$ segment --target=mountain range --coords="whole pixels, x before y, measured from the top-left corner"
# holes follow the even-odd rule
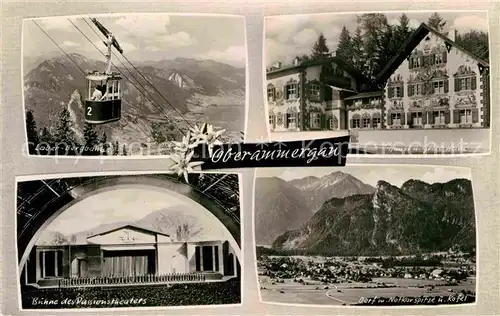
[[[325,201],[318,211],[316,212],[298,228],[291,227],[274,240],[271,248],[283,250],[299,250],[316,255],[378,255],[411,254],[422,252],[445,251],[454,247],[469,250],[475,248],[475,217],[472,186],[470,180],[456,179],[445,183],[430,184],[417,180],[408,180],[399,188],[385,181],[379,181],[373,193],[355,194],[341,198],[333,197]],[[261,230],[256,226],[256,232]]]
[[[209,123],[215,120],[220,127],[238,133],[243,129],[244,123],[245,81],[245,70],[211,60],[199,60],[183,58],[178,58],[174,60],[134,63],[135,68],[125,63],[126,68],[115,59],[114,63],[119,67],[124,78],[121,82],[123,95],[122,110],[122,119],[117,122],[99,126],[98,133],[107,133],[108,141],[130,142],[145,141],[149,136],[143,134],[151,128],[151,121],[162,122],[168,117],[182,126],[205,117]],[[104,61],[90,59],[78,54],[74,53],[67,56],[60,54],[52,54],[45,59],[41,58],[33,59],[25,58],[23,62],[24,76],[24,98],[25,108],[32,110],[38,128],[47,127],[52,129],[62,109],[66,108],[70,111],[77,135],[82,136],[84,118],[82,105],[87,93],[87,83],[82,70],[86,72],[105,69]],[[207,110],[211,106],[220,106],[221,110]]]
[[[170,235],[174,241],[181,241],[197,239],[203,240],[203,238],[211,233],[211,229],[202,225],[195,216],[188,215],[176,208],[166,208],[149,214],[139,220],[133,221],[122,221],[99,225],[89,230],[82,231],[67,235],[57,231],[45,230],[37,242],[37,245],[46,245],[87,244],[87,237],[99,234],[128,225],[130,225],[144,229],[164,233]]]
[[[269,178],[257,178],[255,188],[255,199],[259,204],[255,212],[256,242],[260,245],[270,245],[278,236],[287,231],[298,228],[316,212],[325,201],[334,197],[341,198],[357,194],[367,194],[372,193],[376,190],[371,186],[366,184],[349,174],[338,171],[324,176],[320,178],[316,177],[308,177],[287,181],[277,177]]]

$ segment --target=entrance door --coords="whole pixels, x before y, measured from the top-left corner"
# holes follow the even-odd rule
[[[87,277],[87,260],[83,259],[77,259],[78,275],[78,277]]]
[[[234,256],[232,253],[227,256],[227,257],[225,265],[227,266],[227,271],[226,275],[230,276],[234,276]]]
[[[213,247],[211,246],[203,246],[202,249],[203,270],[204,271],[212,271],[214,270],[213,253]]]

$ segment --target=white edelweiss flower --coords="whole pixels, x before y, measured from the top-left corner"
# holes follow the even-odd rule
[[[213,147],[218,145],[222,145],[223,144],[219,139],[219,137],[225,132],[225,128],[218,131],[214,131],[213,126],[208,124],[207,129],[207,130],[204,136],[203,142],[208,146],[209,154],[211,156],[213,151]]]
[[[190,128],[191,135],[191,139],[189,139],[197,145],[199,143],[204,140],[204,135],[205,137],[204,131],[207,125],[208,124],[204,123],[199,126],[197,124]]]
[[[169,157],[174,161],[174,164],[168,169],[172,172],[175,173],[179,176],[183,175],[187,183],[188,183],[188,173],[190,173],[194,172],[194,168],[199,166],[203,164],[204,162],[203,161],[199,161],[191,162],[192,156],[193,158],[194,153],[192,150],[189,154],[185,155],[173,155]]]
[[[191,144],[190,143],[190,132],[188,132],[187,135],[183,136],[183,137],[181,142],[173,141],[172,142],[174,146],[174,150],[182,153],[186,153],[189,149],[196,147]]]

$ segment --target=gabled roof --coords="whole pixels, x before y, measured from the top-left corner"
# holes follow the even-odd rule
[[[446,36],[442,34],[433,28],[424,23],[422,23],[405,42],[399,51],[382,70],[377,76],[375,80],[378,82],[385,82],[407,57],[420,42],[424,39],[427,34],[432,33],[442,39],[448,44],[457,49],[467,54],[474,59],[480,64],[485,67],[489,67],[489,63],[480,58],[476,56],[472,53],[459,45],[455,42]]]
[[[352,100],[364,98],[377,97],[381,97],[384,93],[385,92],[381,90],[379,91],[365,92],[359,93],[355,95],[344,98],[344,100]]]
[[[149,228],[142,227],[136,224],[127,223],[129,224],[124,224],[109,230],[98,233],[87,237],[87,238],[91,238],[96,236],[103,235],[125,228],[129,227],[138,230],[145,232],[150,232],[168,237],[170,237],[170,235],[164,233],[153,229]]]
[[[367,78],[363,75],[361,71],[357,69],[353,66],[347,61],[343,57],[338,56],[331,57],[320,59],[301,62],[300,64],[296,65],[291,65],[267,71],[266,75],[273,74],[295,69],[297,70],[302,69],[313,66],[327,64],[325,63],[333,62],[339,65],[345,69],[350,74],[359,79],[367,80]]]

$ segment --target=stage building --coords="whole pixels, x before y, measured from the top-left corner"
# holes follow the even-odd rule
[[[86,237],[85,242],[63,242],[59,244],[45,245],[34,245],[23,270],[24,284],[39,287],[74,286],[85,286],[115,284],[192,282],[224,281],[240,274],[240,266],[235,253],[228,241],[222,240],[173,241],[168,234],[130,224],[116,228]]]

